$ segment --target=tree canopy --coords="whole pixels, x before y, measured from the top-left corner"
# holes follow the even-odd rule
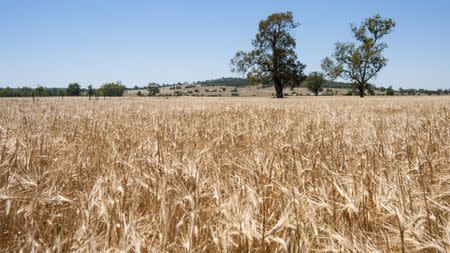
[[[391,19],[384,19],[379,15],[375,16],[367,19],[358,27],[352,25],[351,29],[358,44],[354,43],[336,43],[334,54],[330,57],[326,57],[322,62],[322,67],[329,77],[333,79],[340,77],[347,80],[350,80],[355,83],[355,88],[359,90],[359,95],[363,98],[365,89],[371,91],[368,81],[377,76],[380,70],[387,65],[387,59],[381,54],[388,45],[380,40],[386,35],[390,33],[395,26],[395,22]]]
[[[160,88],[159,84],[153,83],[149,83],[147,87],[148,92],[148,96],[156,96],[159,92],[160,94]]]
[[[326,81],[323,74],[319,72],[313,72],[309,74],[304,83],[306,88],[307,88],[312,92],[313,92],[316,97],[322,89],[322,86]]]
[[[247,78],[252,82],[269,83],[274,83],[277,98],[283,98],[283,88],[286,86],[293,86],[301,83],[304,77],[303,72],[305,65],[299,62],[295,51],[296,45],[295,39],[291,33],[291,31],[300,25],[294,21],[292,12],[287,12],[283,13],[275,13],[271,15],[266,19],[259,22],[259,28],[255,38],[252,42],[254,49],[249,52],[238,51],[231,61],[232,71],[247,74]]]
[[[124,91],[125,93],[126,88],[125,86],[118,82],[114,83],[106,83],[101,86],[99,90],[99,93],[104,96],[110,96],[108,97],[117,96],[123,96]]]
[[[77,83],[70,83],[68,86],[67,91],[67,95],[70,96],[79,96],[81,92],[81,88],[79,84]]]

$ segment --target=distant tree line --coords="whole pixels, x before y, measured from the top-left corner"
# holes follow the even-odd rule
[[[16,88],[9,88],[11,87],[1,88],[0,86],[0,97],[22,97],[43,96],[60,96],[65,94],[67,89],[63,88],[47,88],[42,86],[38,86],[37,88],[24,87]]]
[[[43,97],[66,96],[99,96],[110,97],[123,96],[126,89],[126,86],[119,82],[114,83],[107,83],[103,84],[100,88],[94,89],[91,84],[87,88],[83,88],[77,83],[70,83],[67,88],[51,88],[40,86],[33,88],[28,87],[10,88],[11,87],[1,88],[0,86],[0,97]]]
[[[241,87],[247,86],[251,83],[245,78],[242,78],[222,77],[222,78],[203,81],[194,82],[194,84],[202,86],[222,86]]]
[[[70,83],[67,88],[51,88],[40,86],[35,88],[27,87],[12,88],[8,87],[4,88],[0,88],[0,97],[44,97],[67,96],[111,97],[116,96],[122,96],[126,90],[147,90],[147,96],[157,96],[160,92],[160,88],[165,86],[150,82],[147,86],[135,88],[127,88],[119,82],[114,83],[104,83],[101,87],[96,89],[90,84],[87,88],[83,88],[77,83]],[[344,89],[348,89],[347,95],[358,95],[357,87],[350,83],[330,81],[323,79],[318,76],[321,73],[311,73],[309,77],[298,86],[308,88],[313,94],[317,95],[325,89],[337,88]],[[405,96],[424,95],[450,95],[450,89],[440,89],[434,90],[422,89],[403,89],[405,88],[394,89],[391,87],[377,87],[373,84],[369,84],[370,88],[368,93],[369,95],[382,94],[390,96],[399,95]],[[207,86],[220,86],[243,87],[239,85],[233,84],[232,79],[238,79],[247,80],[240,78],[221,78],[206,81],[196,82],[200,85]],[[165,87],[181,88],[181,85],[173,86],[167,86]],[[192,83],[183,87],[196,87]],[[230,85],[224,85],[220,80],[226,82]],[[138,91],[140,96],[145,96],[142,92]],[[252,84],[247,81],[247,85]]]
[[[322,88],[339,88],[350,89],[352,88],[352,84],[351,83],[339,82],[327,80],[322,84]]]
[[[397,91],[399,95],[421,95],[419,94],[428,95],[450,95],[450,89],[439,89],[435,90],[419,89],[407,89],[399,88],[399,90]]]

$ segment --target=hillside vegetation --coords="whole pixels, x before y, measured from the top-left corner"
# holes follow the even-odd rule
[[[450,250],[450,101],[448,97],[400,98],[394,100],[386,98],[293,98],[282,100],[251,98],[185,98],[176,99],[140,98],[118,98],[94,100],[88,102],[87,98],[43,98],[34,103],[29,99],[4,99],[0,101],[0,252],[43,252],[47,251],[108,252],[318,252],[446,252]]]

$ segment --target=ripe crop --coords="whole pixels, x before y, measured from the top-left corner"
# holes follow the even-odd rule
[[[417,251],[450,252],[450,101],[449,97],[405,98],[298,98],[281,100],[254,98],[188,98],[172,99],[126,98],[89,101],[85,98],[41,99],[35,103],[26,99],[2,99],[0,105],[0,252],[30,251],[133,252],[286,252],[406,252]]]

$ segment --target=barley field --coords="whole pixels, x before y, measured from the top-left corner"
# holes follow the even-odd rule
[[[33,103],[30,99],[1,99],[0,104],[0,252],[322,252],[450,252],[450,97],[361,98],[351,97],[299,97],[280,100],[265,98],[181,98],[173,99],[139,98],[102,99],[90,101],[86,98],[44,98]]]

